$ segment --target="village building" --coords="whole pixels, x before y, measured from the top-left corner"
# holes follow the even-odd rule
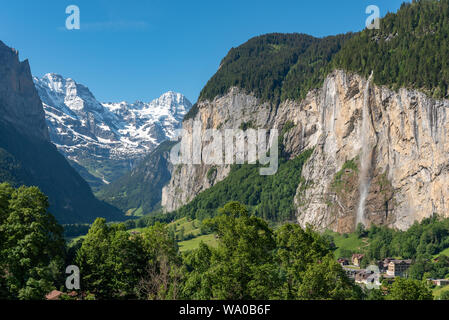
[[[52,291],[48,294],[47,294],[45,298],[47,299],[45,300],[59,300],[63,293],[62,292],[57,290],[54,290]]]
[[[356,275],[360,270],[348,267],[349,266],[343,266],[343,269],[348,277],[349,278],[353,280],[354,280]]]
[[[410,260],[391,260],[388,265],[387,274],[388,276],[397,277],[404,277],[406,274],[411,265],[412,261]]]
[[[432,284],[436,286],[443,287],[449,285],[449,279],[428,279],[428,281],[432,283]]]
[[[338,262],[341,266],[345,266],[349,265],[349,260],[345,258],[341,258],[337,260]]]
[[[353,254],[352,257],[352,264],[356,266],[360,267],[361,262],[363,259],[365,255],[363,254]]]

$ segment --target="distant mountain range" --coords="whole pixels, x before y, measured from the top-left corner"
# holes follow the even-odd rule
[[[104,217],[110,220],[120,220],[123,216],[119,210],[96,199],[88,185],[70,165],[51,142],[41,101],[33,83],[30,67],[27,60],[20,62],[17,50],[8,47],[0,41],[0,182],[7,182],[16,187],[23,185],[37,186],[49,197],[50,207],[50,212],[62,223],[91,222],[98,217]]]
[[[157,147],[161,142],[173,138],[176,134],[176,129],[180,128],[182,120],[192,106],[189,100],[181,94],[169,91],[158,98],[148,103],[139,101],[134,103],[121,102],[117,103],[110,102],[106,103],[99,102],[87,87],[69,78],[65,78],[60,75],[49,73],[39,79],[34,76],[34,84],[43,103],[46,121],[49,128],[50,139],[72,164],[94,190],[117,179],[130,170],[145,156]]]

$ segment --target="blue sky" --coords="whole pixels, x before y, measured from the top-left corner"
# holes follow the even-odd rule
[[[378,5],[383,17],[388,11],[395,12],[404,0],[313,0],[228,0],[224,1],[208,0],[177,1],[163,0],[44,0],[40,1],[20,0],[9,1],[0,0],[0,39],[6,44],[19,50],[21,59],[29,59],[33,74],[39,77],[48,72],[58,73],[88,86],[100,101],[149,101],[169,90],[182,92],[194,103],[202,88],[217,69],[220,62],[230,49],[243,43],[252,37],[270,32],[305,33],[319,37],[363,29],[367,16],[364,11],[368,5]],[[81,30],[65,30],[66,7],[73,4],[80,8],[81,18]]]

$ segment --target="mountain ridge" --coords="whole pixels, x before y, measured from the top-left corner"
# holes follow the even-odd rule
[[[117,103],[103,103],[98,101],[88,87],[78,83],[70,78],[65,78],[57,74],[49,73],[39,79],[34,76],[34,83],[43,102],[47,124],[49,128],[51,140],[93,188],[97,188],[118,178],[130,170],[146,155],[163,141],[174,138],[184,115],[191,109],[191,104],[186,97],[179,93],[169,91],[148,103],[138,101],[134,103],[121,102]]]
[[[440,41],[438,46],[432,46],[438,39],[447,38],[449,30],[449,0],[436,1],[417,1],[402,5],[398,12],[381,19],[381,30],[365,30],[350,36],[338,52],[333,52],[331,60],[325,59],[320,68],[315,68],[314,61],[304,55],[303,67],[314,75],[311,82],[298,82],[297,88],[282,95],[286,83],[278,80],[287,78],[286,73],[273,71],[291,69],[295,60],[288,60],[292,49],[282,44],[303,37],[297,34],[277,36],[273,34],[257,37],[230,51],[223,61],[222,66],[206,85],[198,102],[184,120],[183,125],[187,135],[192,133],[193,121],[201,121],[202,129],[237,129],[249,123],[254,128],[276,128],[281,131],[291,122],[293,128],[284,136],[283,147],[291,156],[296,156],[304,150],[314,148],[314,152],[303,168],[303,178],[306,182],[297,181],[298,187],[294,202],[298,221],[303,226],[310,224],[320,230],[328,228],[341,232],[353,231],[357,223],[357,209],[363,203],[367,222],[405,229],[413,223],[436,213],[443,217],[449,214],[446,204],[449,196],[442,188],[446,183],[449,161],[446,156],[447,108],[448,100],[437,100],[446,96],[449,66],[444,58],[448,42]],[[163,188],[162,203],[168,212],[175,211],[194,200],[200,194],[226,178],[231,170],[228,166],[215,168],[215,180],[207,178],[211,165],[177,167],[168,185]],[[364,152],[371,163],[368,171],[369,181],[367,198],[362,202],[359,174],[366,159],[362,160]],[[399,63],[404,53],[419,66],[421,60],[428,70],[438,69],[436,73],[407,70]],[[246,61],[251,59],[263,67],[256,73]],[[407,26],[406,32],[393,33],[398,26]],[[274,52],[288,59],[269,59]],[[273,64],[272,73],[265,75],[264,68]],[[370,82],[367,77],[374,69],[374,79]],[[367,143],[360,143],[361,136],[365,136]],[[315,80],[320,82],[317,88]]]
[[[50,141],[50,137],[46,124],[43,106],[33,82],[31,72],[28,61],[20,62],[17,50],[11,49],[0,41],[0,181],[9,183],[16,187],[22,185],[37,186],[49,197],[50,207],[50,212],[62,223],[91,222],[98,216],[104,217],[110,220],[119,220],[124,217],[119,210],[95,198],[89,186],[76,172]]]

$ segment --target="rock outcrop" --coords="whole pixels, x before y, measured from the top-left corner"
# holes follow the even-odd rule
[[[20,62],[17,50],[7,47],[4,43],[0,41],[0,120],[13,126],[21,133],[30,136],[36,137],[43,140],[49,140],[49,135],[47,126],[45,120],[45,116],[41,101],[34,87],[28,60]]]
[[[227,95],[198,103],[198,113],[184,122],[183,127],[188,133],[192,131],[193,121],[200,121],[203,129],[209,128],[241,128],[243,124],[259,128],[283,128],[287,122],[294,125],[284,136],[285,151],[293,158],[307,149],[314,149],[313,154],[303,169],[303,177],[307,183],[299,185],[295,200],[298,222],[303,226],[309,224],[320,230],[329,229],[340,232],[348,232],[354,230],[358,221],[357,212],[361,207],[360,183],[367,183],[367,194],[363,203],[362,218],[365,225],[378,224],[406,230],[414,221],[436,214],[449,217],[448,201],[449,197],[449,144],[446,140],[449,124],[446,113],[449,107],[449,101],[433,99],[416,90],[401,89],[397,92],[369,83],[367,79],[341,71],[335,71],[326,78],[321,89],[312,90],[302,102],[286,101],[276,107],[268,103],[261,103],[254,96],[246,94],[235,88],[231,89]],[[211,166],[201,165],[182,165],[174,168],[171,181],[163,190],[162,203],[168,212],[174,210],[193,199],[197,194],[225,178],[229,171],[229,166],[218,167],[213,180],[208,175]],[[361,160],[365,160],[366,179],[361,179]]]
[[[20,62],[17,51],[8,47],[0,41],[0,183],[7,182],[16,187],[23,185],[36,186],[49,197],[50,211],[61,223],[77,223],[92,222],[98,217],[103,217],[113,220],[119,220],[123,218],[122,213],[117,209],[96,199],[87,183],[81,177],[69,164],[64,157],[50,141],[49,135],[42,103],[34,86],[28,61]]]

